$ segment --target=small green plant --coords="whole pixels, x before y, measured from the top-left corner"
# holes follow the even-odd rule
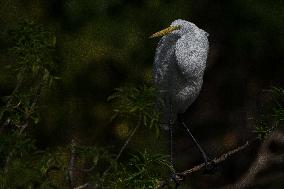
[[[31,119],[34,123],[38,123],[39,117],[36,113],[37,103],[42,91],[43,87],[47,85],[51,85],[54,79],[58,79],[59,78],[54,76],[56,67],[54,53],[56,42],[56,36],[46,28],[41,25],[30,21],[26,21],[19,24],[8,32],[11,40],[11,46],[8,50],[8,54],[13,57],[13,61],[10,65],[10,71],[17,75],[16,80],[16,85],[10,96],[1,97],[5,105],[0,108],[0,120],[7,124],[16,126],[19,128],[23,128],[22,126],[28,123]]]
[[[141,87],[137,88],[132,87],[128,87],[116,88],[114,93],[106,99],[113,102],[114,110],[114,114],[111,119],[112,121],[116,118],[124,119],[128,121],[137,120],[141,117],[141,120],[144,126],[155,129],[157,136],[159,133],[159,113],[155,107],[156,96],[154,87],[145,85]]]
[[[19,24],[8,32],[11,45],[7,52],[12,58],[12,62],[8,68],[10,72],[16,75],[15,87],[10,96],[1,97],[4,103],[0,108],[0,120],[1,136],[0,151],[1,159],[0,188],[41,188],[41,183],[47,183],[48,178],[42,170],[47,169],[42,167],[42,163],[52,161],[41,161],[41,158],[46,158],[43,153],[38,153],[33,140],[30,139],[25,131],[30,125],[39,123],[38,102],[44,87],[51,84],[56,77],[53,76],[56,67],[54,59],[54,51],[56,43],[55,35],[42,25],[32,22],[27,21]]]
[[[5,105],[0,107],[0,119],[3,127],[9,126],[8,130],[1,135],[0,142],[1,169],[0,172],[0,188],[69,188],[72,184],[70,185],[70,176],[70,162],[73,157],[73,166],[77,167],[77,171],[82,173],[92,184],[97,185],[102,188],[156,188],[158,181],[167,171],[166,170],[172,169],[171,164],[167,161],[168,157],[160,154],[151,154],[146,151],[131,155],[131,158],[125,163],[119,162],[118,158],[139,126],[143,125],[149,128],[155,128],[157,135],[159,132],[159,113],[156,111],[155,104],[156,97],[154,88],[150,86],[144,85],[138,88],[130,87],[117,88],[113,94],[107,100],[113,102],[114,114],[111,119],[114,120],[123,120],[132,124],[136,122],[136,128],[132,132],[124,146],[118,155],[114,155],[110,153],[104,148],[100,148],[92,146],[72,145],[68,148],[59,147],[52,150],[39,151],[36,147],[34,141],[28,137],[28,133],[23,131],[31,124],[36,124],[40,121],[40,117],[38,113],[38,103],[43,87],[52,84],[53,80],[58,78],[54,76],[57,67],[54,56],[54,51],[56,47],[56,38],[54,34],[42,25],[29,21],[25,21],[9,31],[9,36],[11,40],[11,47],[7,50],[13,59],[13,64],[10,65],[10,71],[17,75],[16,80],[16,85],[10,96],[1,97]],[[101,178],[105,172],[107,166],[111,171],[106,174],[106,178],[102,180]]]
[[[105,188],[114,188],[119,189],[136,188],[143,189],[158,188],[160,183],[160,179],[164,177],[170,170],[174,170],[172,166],[168,160],[168,156],[159,154],[150,154],[146,149],[142,152],[137,152],[136,154],[132,154],[131,157],[126,165],[120,165],[118,170],[114,170],[114,174],[110,174],[105,182]]]
[[[274,99],[273,116],[274,116],[276,120],[277,120],[282,124],[284,120],[284,89],[282,88],[278,88],[274,87],[273,89],[272,87],[272,91]]]
[[[9,35],[11,40],[14,45],[9,50],[10,54],[16,59],[15,64],[12,65],[13,69],[22,73],[23,71],[37,75],[38,73],[43,74],[47,74],[43,77],[47,77],[45,79],[50,76],[46,75],[55,70],[54,56],[53,55],[56,43],[56,38],[54,34],[41,25],[30,21],[26,21],[17,25],[17,27],[9,31]]]
[[[258,122],[260,123],[255,127],[254,133],[258,134],[257,135],[257,138],[262,139],[264,139],[267,134],[269,133],[270,129],[267,125],[267,124],[266,122],[262,120],[263,121]]]
[[[284,89],[274,87],[269,90],[268,90],[271,95],[272,99],[269,103],[265,105],[265,111],[264,109],[260,110],[264,112],[261,113],[261,118],[255,128],[254,132],[257,134],[258,138],[263,139],[274,129],[278,126],[283,126],[284,114]],[[274,124],[274,126],[268,126],[272,124]]]

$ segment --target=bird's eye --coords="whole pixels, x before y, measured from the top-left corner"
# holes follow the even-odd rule
[[[181,25],[178,25],[176,27],[178,31],[181,27]]]
[[[177,30],[181,29],[181,25],[178,25],[174,26],[174,29]]]

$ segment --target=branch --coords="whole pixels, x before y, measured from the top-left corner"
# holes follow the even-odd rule
[[[272,154],[269,148],[272,143],[279,143],[284,144],[284,133],[279,131],[274,131],[263,143],[260,148],[256,159],[252,164],[251,166],[245,175],[244,175],[234,184],[224,187],[224,189],[241,188],[246,188],[250,186],[253,182],[257,175],[259,173],[270,165],[273,164],[279,164],[284,162],[284,155],[282,154]]]
[[[238,181],[234,184],[226,186],[222,189],[236,189],[245,188],[251,185],[252,182],[258,173],[264,169],[268,167],[268,165],[277,163],[277,165],[284,162],[284,154],[272,154],[269,149],[271,143],[275,142],[284,144],[284,134],[279,131],[274,131],[272,130],[270,135],[264,141],[260,148],[257,158],[251,166],[246,174]],[[209,166],[218,164],[223,162],[230,157],[247,148],[255,142],[259,140],[257,139],[248,141],[242,145],[215,158],[208,163]],[[202,163],[182,172],[176,174],[174,179],[177,184],[179,184],[183,181],[184,177],[188,176],[193,173],[199,171],[205,167],[205,163]],[[164,180],[160,182],[159,186],[163,188],[168,185],[172,181]]]
[[[210,161],[208,163],[209,167],[211,165],[215,165],[220,163],[226,160],[233,155],[247,148],[248,147],[257,140],[250,140],[252,141],[248,141],[244,144],[232,150],[225,153],[218,157],[217,157]],[[200,170],[205,167],[205,163],[201,163],[201,164],[194,166],[194,167],[179,173],[176,173],[175,177],[175,181],[179,183],[187,176],[191,174]],[[160,185],[161,186],[165,185],[165,183],[163,180]]]
[[[136,126],[132,131],[128,137],[124,144],[120,150],[120,151],[117,155],[115,159],[116,160],[118,160],[120,157],[122,153],[125,149],[129,143],[133,136],[136,132],[139,127],[140,127],[141,123],[142,116],[140,115],[137,123]]]

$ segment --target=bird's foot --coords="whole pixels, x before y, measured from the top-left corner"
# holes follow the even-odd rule
[[[216,170],[216,163],[215,165],[214,161],[212,161],[210,162],[205,164],[205,169],[203,173],[204,174],[213,174]]]
[[[172,173],[171,176],[171,180],[175,182],[176,185],[180,185],[180,184],[184,179],[184,175],[183,175],[176,173]]]

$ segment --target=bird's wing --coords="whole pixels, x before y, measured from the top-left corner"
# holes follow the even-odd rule
[[[157,94],[157,107],[159,110],[161,114],[160,115],[160,119],[161,123],[165,123],[167,124],[169,120],[168,120],[171,115],[169,108],[170,106],[170,95],[172,91],[172,80],[173,82],[172,76],[175,74],[172,74],[173,70],[172,69],[172,65],[173,65],[176,58],[175,57],[175,45],[179,37],[179,36],[172,34],[167,35],[161,38],[158,45],[156,49],[155,58],[153,68],[153,73],[154,83],[156,88]]]
[[[177,66],[178,68],[185,77],[187,79],[193,78],[202,77],[203,74],[206,66],[207,54],[208,56],[209,43],[206,35],[195,36],[191,34],[187,34],[183,36],[177,41],[175,48],[175,53],[177,61]]]
[[[162,83],[169,82],[166,80],[170,79],[168,77],[169,66],[171,63],[173,58],[175,58],[175,45],[178,39],[178,37],[177,35],[169,34],[169,35],[162,37],[159,42],[156,49],[155,58],[153,68],[153,73],[154,81],[156,85],[160,85]]]

